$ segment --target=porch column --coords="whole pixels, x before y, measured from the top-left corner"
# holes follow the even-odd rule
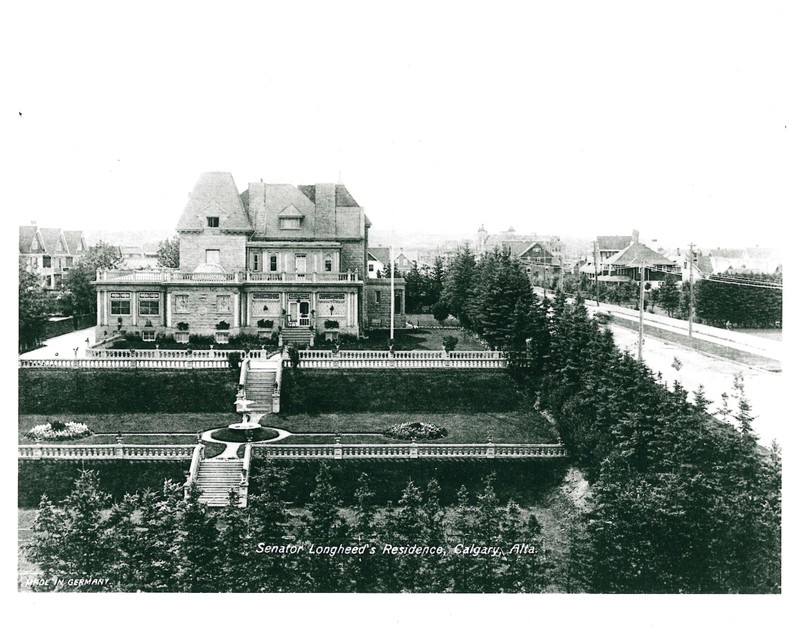
[[[240,296],[239,292],[235,292],[233,296],[233,305],[234,309],[233,318],[233,328],[239,328],[240,324],[241,311],[240,308]]]
[[[165,313],[166,311],[165,326],[169,328],[172,326],[172,292],[167,292],[166,294]]]
[[[138,321],[137,313],[138,311],[138,292],[136,291],[131,292],[132,300],[132,325],[137,327]]]
[[[103,324],[103,314],[102,316],[103,309],[102,307],[103,303],[103,299],[102,292],[98,289],[97,294],[97,300],[96,305],[97,307],[96,312],[97,316],[96,321],[97,319],[97,325],[102,326]]]
[[[244,305],[244,318],[245,326],[247,327],[251,326],[251,311],[250,296],[245,294],[243,303]]]
[[[348,292],[346,296],[346,303],[345,307],[346,311],[346,326],[349,327],[353,326],[352,319],[353,293]]]

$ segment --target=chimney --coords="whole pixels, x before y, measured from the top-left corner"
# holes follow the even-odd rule
[[[639,242],[639,231],[635,229],[632,232],[632,243],[630,244],[638,244]]]
[[[335,185],[331,184],[316,184],[315,187],[315,234],[319,237],[334,237],[336,228],[335,195]]]

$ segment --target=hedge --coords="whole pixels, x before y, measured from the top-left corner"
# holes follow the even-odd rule
[[[524,507],[535,504],[562,481],[569,466],[567,459],[493,459],[426,460],[368,459],[327,461],[333,484],[346,507],[353,504],[358,479],[363,472],[368,474],[376,504],[396,503],[410,478],[423,490],[431,479],[436,479],[441,488],[440,499],[445,506],[454,504],[459,490],[463,485],[475,496],[482,487],[484,478],[492,472],[496,475],[495,490],[502,503],[512,498]],[[250,486],[250,495],[258,495],[261,488],[258,481],[259,469],[268,464],[289,468],[288,499],[295,506],[304,506],[315,486],[315,480],[322,460],[268,460],[256,447],[254,453]]]
[[[532,401],[505,370],[340,370],[287,369],[283,373],[281,400],[281,411],[287,413],[418,412],[506,412],[516,410]]]
[[[145,489],[160,491],[166,479],[181,483],[185,482],[185,474],[190,464],[188,460],[160,461],[96,460],[92,461],[60,460],[18,460],[18,508],[37,508],[43,493],[54,502],[62,501],[72,490],[81,470],[99,470],[100,482],[102,490],[112,495],[115,500],[120,500],[127,492],[132,494]]]
[[[139,370],[19,369],[19,413],[45,414],[56,413],[137,413],[148,412],[171,413],[198,412],[230,412],[236,392],[239,370]]]

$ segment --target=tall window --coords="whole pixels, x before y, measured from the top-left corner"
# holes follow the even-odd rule
[[[251,254],[251,267],[253,271],[259,271],[260,267],[260,252],[254,251]]]
[[[111,304],[111,315],[130,315],[131,311],[131,299],[130,301],[131,294],[122,292],[117,293],[115,292],[110,292]]]
[[[299,274],[302,273],[302,274],[306,273],[306,253],[299,253],[295,255],[295,272]]]
[[[375,293],[375,301],[376,303],[380,303],[381,301],[381,292],[376,290]]]
[[[324,271],[326,272],[330,272],[332,271],[333,261],[331,256],[327,255],[326,255],[324,259]]]
[[[211,216],[213,217],[207,217],[207,226],[210,228],[218,228],[219,226],[219,217],[215,216]]]
[[[271,272],[276,272],[277,270],[277,255],[272,254],[274,255],[270,255],[269,260],[269,268]]]
[[[206,263],[211,264],[220,264],[220,250],[216,249],[206,249]]]
[[[158,316],[160,312],[160,294],[156,293],[143,292],[139,294],[139,316]]]
[[[42,264],[43,268],[50,268],[52,265],[52,258],[49,256],[42,256]]]

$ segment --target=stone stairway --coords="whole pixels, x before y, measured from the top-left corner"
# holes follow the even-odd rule
[[[307,327],[284,327],[281,331],[281,337],[284,345],[293,344],[304,347],[311,344],[313,335],[311,330]]]
[[[273,395],[275,387],[276,373],[274,370],[252,368],[248,371],[245,382],[245,391],[247,400],[251,401],[250,411],[254,413],[268,413],[272,412],[273,400]]]
[[[200,491],[200,501],[210,506],[217,507],[228,506],[230,490],[234,489],[238,493],[240,482],[242,478],[243,460],[239,458],[213,458],[200,461],[196,482],[196,485]]]

